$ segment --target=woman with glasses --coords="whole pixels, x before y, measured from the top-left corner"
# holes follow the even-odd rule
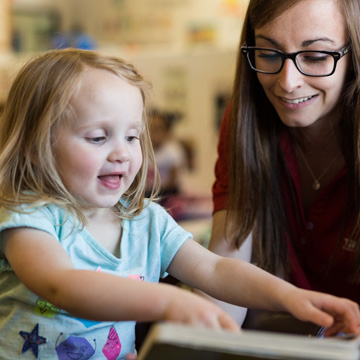
[[[241,38],[232,98],[222,125],[219,144],[219,157],[216,164],[216,181],[213,188],[214,208],[213,230],[210,245],[212,251],[227,256],[255,262],[259,266],[303,288],[318,290],[349,298],[360,303],[360,126],[360,4],[359,0],[250,0]],[[237,322],[242,323],[244,315],[243,309],[227,307]]]

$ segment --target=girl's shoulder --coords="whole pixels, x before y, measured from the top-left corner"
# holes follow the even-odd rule
[[[169,215],[166,209],[165,209],[159,204],[156,201],[146,198],[145,197],[143,206],[139,214],[132,218],[133,219],[141,219],[145,216],[150,216],[148,215],[154,214]],[[130,203],[127,199],[122,199],[121,198],[120,203],[122,207],[127,208],[129,207]]]
[[[171,209],[167,209],[165,208],[161,205],[154,201],[149,201],[151,200],[146,199],[144,208],[140,216],[144,214],[144,215],[151,216],[170,218],[172,219],[171,213]]]
[[[8,209],[3,207],[0,208],[0,222],[6,221],[9,218],[18,216],[26,218],[53,217],[51,218],[62,218],[68,215],[66,211],[60,207],[54,204],[45,203],[43,204],[22,204],[12,209]]]
[[[130,227],[143,227],[154,226],[154,225],[162,227],[172,224],[172,226],[178,226],[168,211],[168,210],[159,204],[153,201],[146,199],[145,202],[144,207],[140,214],[129,220],[124,220],[123,225],[125,226],[126,222]]]
[[[11,210],[3,208],[0,208],[0,231],[10,228],[21,227],[25,227],[38,229],[46,231],[54,235],[59,231],[57,230],[71,219],[70,223],[73,224],[73,222],[70,214],[60,207],[53,204],[41,204],[43,205],[35,204],[30,205],[28,204],[23,204]]]

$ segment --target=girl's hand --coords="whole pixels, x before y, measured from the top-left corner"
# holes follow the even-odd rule
[[[217,329],[221,329],[239,332],[240,328],[236,322],[226,313],[215,304],[200,296],[185,290],[179,289],[177,294],[169,299],[165,308],[163,320],[172,322]]]
[[[165,306],[162,320],[172,322],[217,329],[222,329],[237,332],[241,331],[239,327],[233,319],[216,305],[202,297],[188,291],[171,286],[169,289],[171,289],[172,295],[166,301],[166,306]],[[136,360],[136,354],[130,353],[126,355],[126,360]]]
[[[137,356],[137,355],[133,353],[130,353],[126,355],[126,360],[136,360]]]
[[[324,335],[327,336],[333,336],[340,332],[351,334],[360,335],[360,313],[358,304],[350,300],[312,291],[308,291],[300,289],[295,289],[289,297],[284,297],[288,311],[301,320],[306,321],[310,321],[326,328]]]

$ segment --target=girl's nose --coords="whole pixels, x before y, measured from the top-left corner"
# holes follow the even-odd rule
[[[304,75],[300,73],[291,59],[286,59],[283,67],[281,71],[278,75],[279,75],[277,83],[284,91],[288,93],[292,93],[296,88],[300,87],[303,83],[303,79]]]
[[[130,160],[130,155],[129,150],[128,150],[126,145],[124,144],[117,144],[113,149],[109,155],[109,161],[114,162],[114,161],[125,162]]]

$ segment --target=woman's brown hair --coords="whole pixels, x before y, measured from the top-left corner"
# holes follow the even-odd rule
[[[227,223],[227,234],[239,247],[251,231],[257,265],[273,273],[285,275],[288,269],[286,235],[291,236],[286,217],[281,185],[287,170],[279,144],[280,134],[284,131],[288,131],[267,98],[257,78],[256,72],[251,70],[239,47],[236,72],[231,102],[230,122],[230,166],[229,197]],[[343,97],[340,101],[343,105],[343,116],[339,121],[339,140],[349,172],[349,190],[355,184],[355,198],[348,199],[348,207],[355,210],[354,236],[359,239],[360,215],[358,203],[360,186],[360,127],[360,78],[360,2],[356,0],[328,0],[336,1],[344,16],[345,26],[348,33],[352,59],[349,71],[349,78],[344,88]],[[250,0],[239,45],[255,45],[254,30],[273,20],[287,10],[303,0]],[[360,246],[358,246],[358,256],[360,260]]]

